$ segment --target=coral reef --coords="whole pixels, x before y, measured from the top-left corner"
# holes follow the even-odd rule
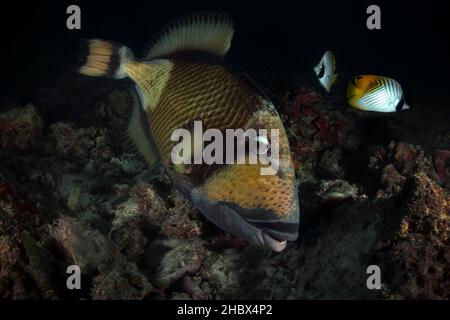
[[[294,160],[294,165],[301,181],[307,181],[318,174],[330,178],[343,178],[344,171],[340,167],[343,160],[343,151],[357,149],[360,143],[358,136],[358,132],[351,119],[343,113],[335,109],[329,108],[324,101],[323,97],[312,89],[302,88],[292,94],[292,99],[285,98],[283,108],[285,112],[284,116]]]
[[[387,275],[386,279],[390,285],[386,293],[389,298],[412,298],[431,299],[448,298],[450,285],[450,242],[449,238],[450,228],[450,199],[446,192],[434,183],[423,171],[409,178],[406,184],[403,203],[404,213],[401,219],[399,230],[394,234],[380,243],[378,248],[383,254],[383,259],[390,258],[391,262],[392,272]]]
[[[440,182],[448,189],[450,189],[450,150],[436,150],[436,152],[434,158],[434,164],[436,172],[437,175]]]
[[[379,142],[360,128],[376,117],[331,104],[328,96],[323,96],[310,87],[293,88],[288,76],[289,87],[266,80],[266,85],[280,91],[273,98],[281,101],[280,111],[290,140],[299,183],[301,210],[301,238],[278,254],[254,247],[218,229],[204,218],[193,205],[176,190],[165,173],[157,166],[150,168],[130,149],[128,140],[123,137],[134,97],[126,88],[111,89],[99,88],[99,95],[86,94],[90,102],[79,103],[84,115],[82,120],[47,115],[64,101],[64,94],[48,89],[54,100],[42,97],[32,104],[2,112],[0,118],[0,296],[7,299],[233,299],[393,298],[398,299],[421,298],[446,299],[450,297],[449,215],[450,161],[449,131],[431,137],[436,144],[424,145],[411,133],[402,135],[393,122],[386,122],[393,133],[387,143]],[[82,270],[82,290],[69,290],[66,286],[67,266],[77,264]],[[382,290],[369,290],[366,286],[367,266],[380,265],[382,276]],[[67,104],[74,105],[78,99],[71,97]],[[386,127],[379,127],[379,135],[385,134]],[[278,94],[284,90],[290,91],[285,95]]]
[[[15,151],[23,151],[28,149],[37,147],[37,143],[41,136],[41,132],[43,124],[40,115],[39,115],[35,106],[31,104],[21,108],[14,109],[6,113],[0,115],[0,148],[3,149]]]

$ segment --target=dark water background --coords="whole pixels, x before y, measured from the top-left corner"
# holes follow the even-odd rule
[[[78,56],[79,40],[83,38],[100,37],[124,43],[131,47],[138,57],[142,52],[156,30],[169,19],[197,10],[224,10],[230,13],[235,20],[236,32],[228,61],[259,59],[285,64],[300,74],[312,74],[312,68],[318,61],[325,50],[332,50],[337,57],[338,71],[344,80],[357,73],[371,73],[391,76],[402,83],[410,104],[425,103],[438,107],[448,108],[448,86],[450,58],[448,25],[450,15],[445,1],[305,1],[301,0],[291,1],[144,1],[131,0],[122,1],[17,1],[3,2],[0,15],[2,50],[2,92],[8,94],[14,92],[20,95],[21,88],[33,83],[51,82],[57,75],[66,74],[73,66]],[[79,4],[82,14],[82,31],[71,31],[66,28],[66,7],[71,4]],[[366,7],[371,4],[379,4],[382,12],[382,30],[371,31],[366,28]]]

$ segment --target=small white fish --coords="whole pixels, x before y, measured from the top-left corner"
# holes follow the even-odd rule
[[[359,75],[349,82],[347,89],[347,99],[349,104],[354,107],[365,111],[386,112],[392,112],[410,109],[409,105],[406,104],[404,100],[402,86],[395,80],[384,76],[368,75]]]
[[[314,68],[314,70],[322,87],[328,92],[330,92],[331,87],[336,81],[338,74],[335,73],[336,68],[336,64],[334,56],[331,51],[326,51],[322,57],[320,61]]]

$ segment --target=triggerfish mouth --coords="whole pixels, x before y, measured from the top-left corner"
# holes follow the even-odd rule
[[[230,48],[234,31],[233,22],[227,14],[216,12],[200,12],[191,14],[168,23],[157,35],[144,59],[136,59],[130,49],[118,43],[95,39],[86,41],[86,55],[79,72],[85,75],[118,79],[129,78],[135,82],[137,96],[128,129],[129,138],[150,166],[160,161],[175,186],[191,201],[207,219],[226,231],[251,243],[279,252],[285,248],[287,241],[294,241],[298,238],[299,220],[299,204],[295,177],[289,144],[283,124],[273,104],[256,85],[230,70],[222,61]],[[194,162],[174,163],[172,153],[178,142],[172,140],[174,131],[181,129],[192,132],[196,122],[201,122],[204,130],[212,129],[224,135],[231,129],[254,130],[261,133],[261,129],[279,133],[276,163],[277,169],[273,174],[261,174],[261,169],[268,165],[259,159],[256,163],[218,163]],[[269,144],[273,141],[271,136],[256,136],[257,144]],[[190,153],[183,150],[183,158],[194,158],[194,152]],[[246,153],[243,160],[251,158],[250,150]]]

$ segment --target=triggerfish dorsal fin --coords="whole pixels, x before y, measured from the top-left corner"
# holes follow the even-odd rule
[[[157,35],[155,39],[150,46],[148,53],[144,59],[149,60],[160,58],[182,51],[202,51],[216,55],[222,58],[226,55],[230,47],[234,32],[233,22],[231,18],[228,14],[221,12],[196,12],[172,21],[167,24]]]

